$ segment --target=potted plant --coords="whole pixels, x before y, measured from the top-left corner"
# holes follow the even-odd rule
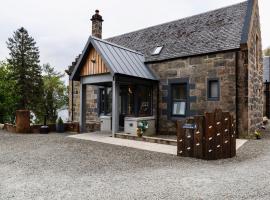
[[[146,121],[140,121],[138,124],[137,129],[137,133],[138,137],[142,137],[143,133],[147,130],[149,126],[148,127],[148,122]]]
[[[61,117],[59,117],[56,122],[56,132],[61,133],[65,132],[64,131],[64,125],[63,121]]]
[[[260,139],[261,139],[261,134],[257,129],[254,134],[255,134],[257,140]]]

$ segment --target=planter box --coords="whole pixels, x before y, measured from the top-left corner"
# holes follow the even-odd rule
[[[110,116],[100,116],[100,124],[101,122],[100,126],[100,130],[103,131],[111,131],[111,121],[112,117]]]
[[[137,135],[137,131],[138,123],[142,121],[147,121],[149,126],[147,130],[142,134],[146,136],[151,136],[156,135],[155,121],[155,117],[153,116],[149,116],[151,117],[127,117],[125,118],[124,127],[124,132],[133,135]]]
[[[64,124],[56,124],[56,132],[61,133],[63,133],[65,131],[64,126]]]

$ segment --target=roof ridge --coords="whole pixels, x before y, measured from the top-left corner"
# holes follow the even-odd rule
[[[128,34],[129,34],[152,28],[163,25],[168,24],[179,21],[184,20],[198,16],[209,13],[225,9],[239,5],[243,4],[248,2],[250,0],[247,0],[243,1],[239,3],[226,6],[221,7],[213,10],[211,10],[204,12],[196,14],[186,17],[175,20],[170,21],[155,25],[144,28],[139,29],[134,31],[132,31],[118,35],[116,35],[105,39],[103,39],[107,41],[108,40],[118,37]]]
[[[131,51],[130,52],[138,54],[144,56],[144,54],[140,52],[127,48],[120,45],[118,45],[114,43],[101,39],[93,36],[90,36],[91,38],[99,41],[110,45],[113,46],[123,49],[127,51]]]

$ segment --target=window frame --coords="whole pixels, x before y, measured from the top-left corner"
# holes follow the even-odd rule
[[[163,46],[156,46],[152,52],[151,55],[155,56],[154,55],[159,55],[163,49]],[[159,50],[158,49],[159,49]],[[157,50],[158,50],[158,51]],[[157,51],[157,52],[156,52]]]
[[[152,116],[153,114],[153,86],[149,85],[145,85],[141,84],[142,85],[137,85],[135,91],[135,96],[134,100],[135,104],[135,116],[141,117]],[[148,88],[150,91],[150,101],[147,102],[150,103],[150,113],[148,114],[140,114],[139,97],[139,93],[141,89],[142,91],[142,88]]]
[[[167,109],[168,120],[169,119],[173,120],[182,119],[188,117],[190,113],[189,114],[190,107],[189,109],[190,104],[189,87],[189,79],[187,78],[179,78],[175,79],[169,79],[168,82],[168,87],[169,85],[168,92]],[[174,104],[173,95],[173,86],[178,85],[182,85],[185,84],[186,92],[186,96],[185,103],[186,101],[185,111],[185,115],[177,115],[173,114],[173,102]],[[174,101],[177,102],[184,102],[182,101]]]
[[[219,78],[208,78],[207,81],[207,100],[210,101],[219,101],[220,99],[220,82]],[[218,97],[213,97],[209,96],[211,95],[210,91],[211,93],[210,83],[212,82],[217,82],[218,88],[218,92],[217,90]]]
[[[109,98],[108,95],[108,91],[107,93],[109,87],[103,87],[99,88],[98,106],[99,110],[99,115],[107,115],[112,113],[112,111],[108,111],[107,108],[107,99]],[[102,103],[102,99],[101,101],[102,95],[102,91],[104,91],[104,103]]]

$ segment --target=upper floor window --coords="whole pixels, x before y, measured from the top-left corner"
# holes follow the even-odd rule
[[[163,46],[159,46],[157,47],[156,47],[152,53],[152,55],[156,55],[160,54],[160,53],[163,48]]]

